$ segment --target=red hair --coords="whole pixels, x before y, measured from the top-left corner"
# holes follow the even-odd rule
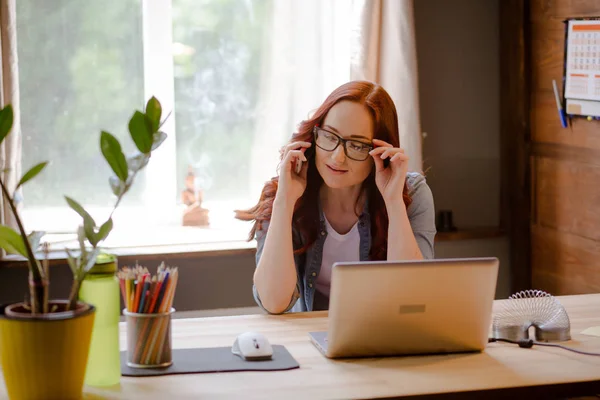
[[[374,137],[387,142],[396,147],[400,147],[398,121],[395,105],[387,92],[379,85],[366,81],[351,81],[335,89],[309,119],[302,121],[299,125],[297,133],[293,134],[290,142],[303,141],[314,143],[313,129],[315,125],[321,125],[330,109],[341,101],[351,101],[364,105],[372,116]],[[320,220],[318,204],[319,198],[319,190],[323,181],[316,167],[314,157],[309,157],[308,164],[306,190],[296,203],[293,216],[293,221],[302,236],[303,246],[294,250],[296,254],[304,252],[316,241],[320,228]],[[368,198],[368,210],[371,217],[371,243],[370,260],[384,260],[387,256],[387,242],[388,216],[383,198],[375,183],[375,167],[362,184]],[[262,229],[262,222],[271,220],[273,202],[278,188],[278,177],[274,177],[264,185],[258,204],[247,211],[237,211],[237,219],[255,222],[251,230],[248,240],[252,240],[257,230]],[[405,184],[402,197],[407,208],[411,202],[406,183]]]

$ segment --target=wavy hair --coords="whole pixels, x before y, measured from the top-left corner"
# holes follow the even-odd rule
[[[331,108],[341,101],[351,101],[364,105],[372,116],[374,137],[387,142],[395,147],[399,147],[399,136],[398,119],[395,106],[390,96],[380,85],[366,81],[351,81],[335,89],[309,119],[302,121],[298,127],[298,132],[293,134],[290,142],[303,141],[314,143],[313,129],[315,125],[322,125],[325,118]],[[302,236],[302,246],[293,249],[295,253],[303,253],[316,241],[320,228],[320,221],[318,204],[319,189],[324,182],[315,165],[315,157],[308,157],[307,184],[305,191],[295,204],[293,222]],[[375,167],[362,184],[362,190],[366,192],[371,223],[372,244],[369,255],[371,260],[384,260],[387,255],[387,242],[388,216],[383,198],[375,183]],[[278,177],[274,177],[265,184],[258,202],[254,207],[243,211],[236,211],[236,218],[247,221],[254,221],[248,240],[252,240],[264,221],[270,221],[273,204],[278,185]],[[406,182],[403,191],[403,199],[407,208],[411,202]]]

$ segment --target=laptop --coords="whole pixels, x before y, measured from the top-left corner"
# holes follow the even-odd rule
[[[333,264],[332,271],[327,332],[309,332],[313,344],[328,358],[392,356],[426,354],[436,354],[483,351],[487,345],[500,261],[496,257],[484,258],[465,258],[404,261],[345,262]]]

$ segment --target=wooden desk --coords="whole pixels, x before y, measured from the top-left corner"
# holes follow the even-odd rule
[[[441,397],[445,398],[527,396],[548,398],[552,396],[570,396],[600,393],[600,357],[581,355],[561,349],[542,347],[523,349],[511,344],[493,343],[482,353],[416,357],[402,357],[337,361],[326,360],[310,342],[306,332],[327,329],[327,313],[321,312],[275,316],[263,315],[173,320],[173,344],[175,348],[230,346],[238,333],[249,330],[264,332],[273,344],[284,344],[302,367],[296,370],[273,372],[242,372],[178,375],[143,378],[123,378],[120,387],[104,389],[85,387],[85,399],[167,399],[202,398],[283,399],[300,398],[305,399],[354,398]],[[600,338],[579,334],[583,330],[592,326],[600,326],[600,295],[590,295],[559,297],[571,319],[573,340],[562,344],[590,351],[600,352]],[[122,331],[121,346],[125,347],[125,337]],[[0,399],[5,393],[4,388],[0,385]]]

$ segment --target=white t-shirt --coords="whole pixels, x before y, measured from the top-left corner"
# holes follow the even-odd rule
[[[335,262],[354,262],[360,260],[359,250],[360,242],[360,238],[358,228],[358,222],[353,226],[349,232],[343,235],[334,230],[325,216],[325,222],[328,235],[324,243],[322,258],[322,262],[320,272],[316,282],[316,290],[328,298],[330,293],[331,271],[332,267]]]

